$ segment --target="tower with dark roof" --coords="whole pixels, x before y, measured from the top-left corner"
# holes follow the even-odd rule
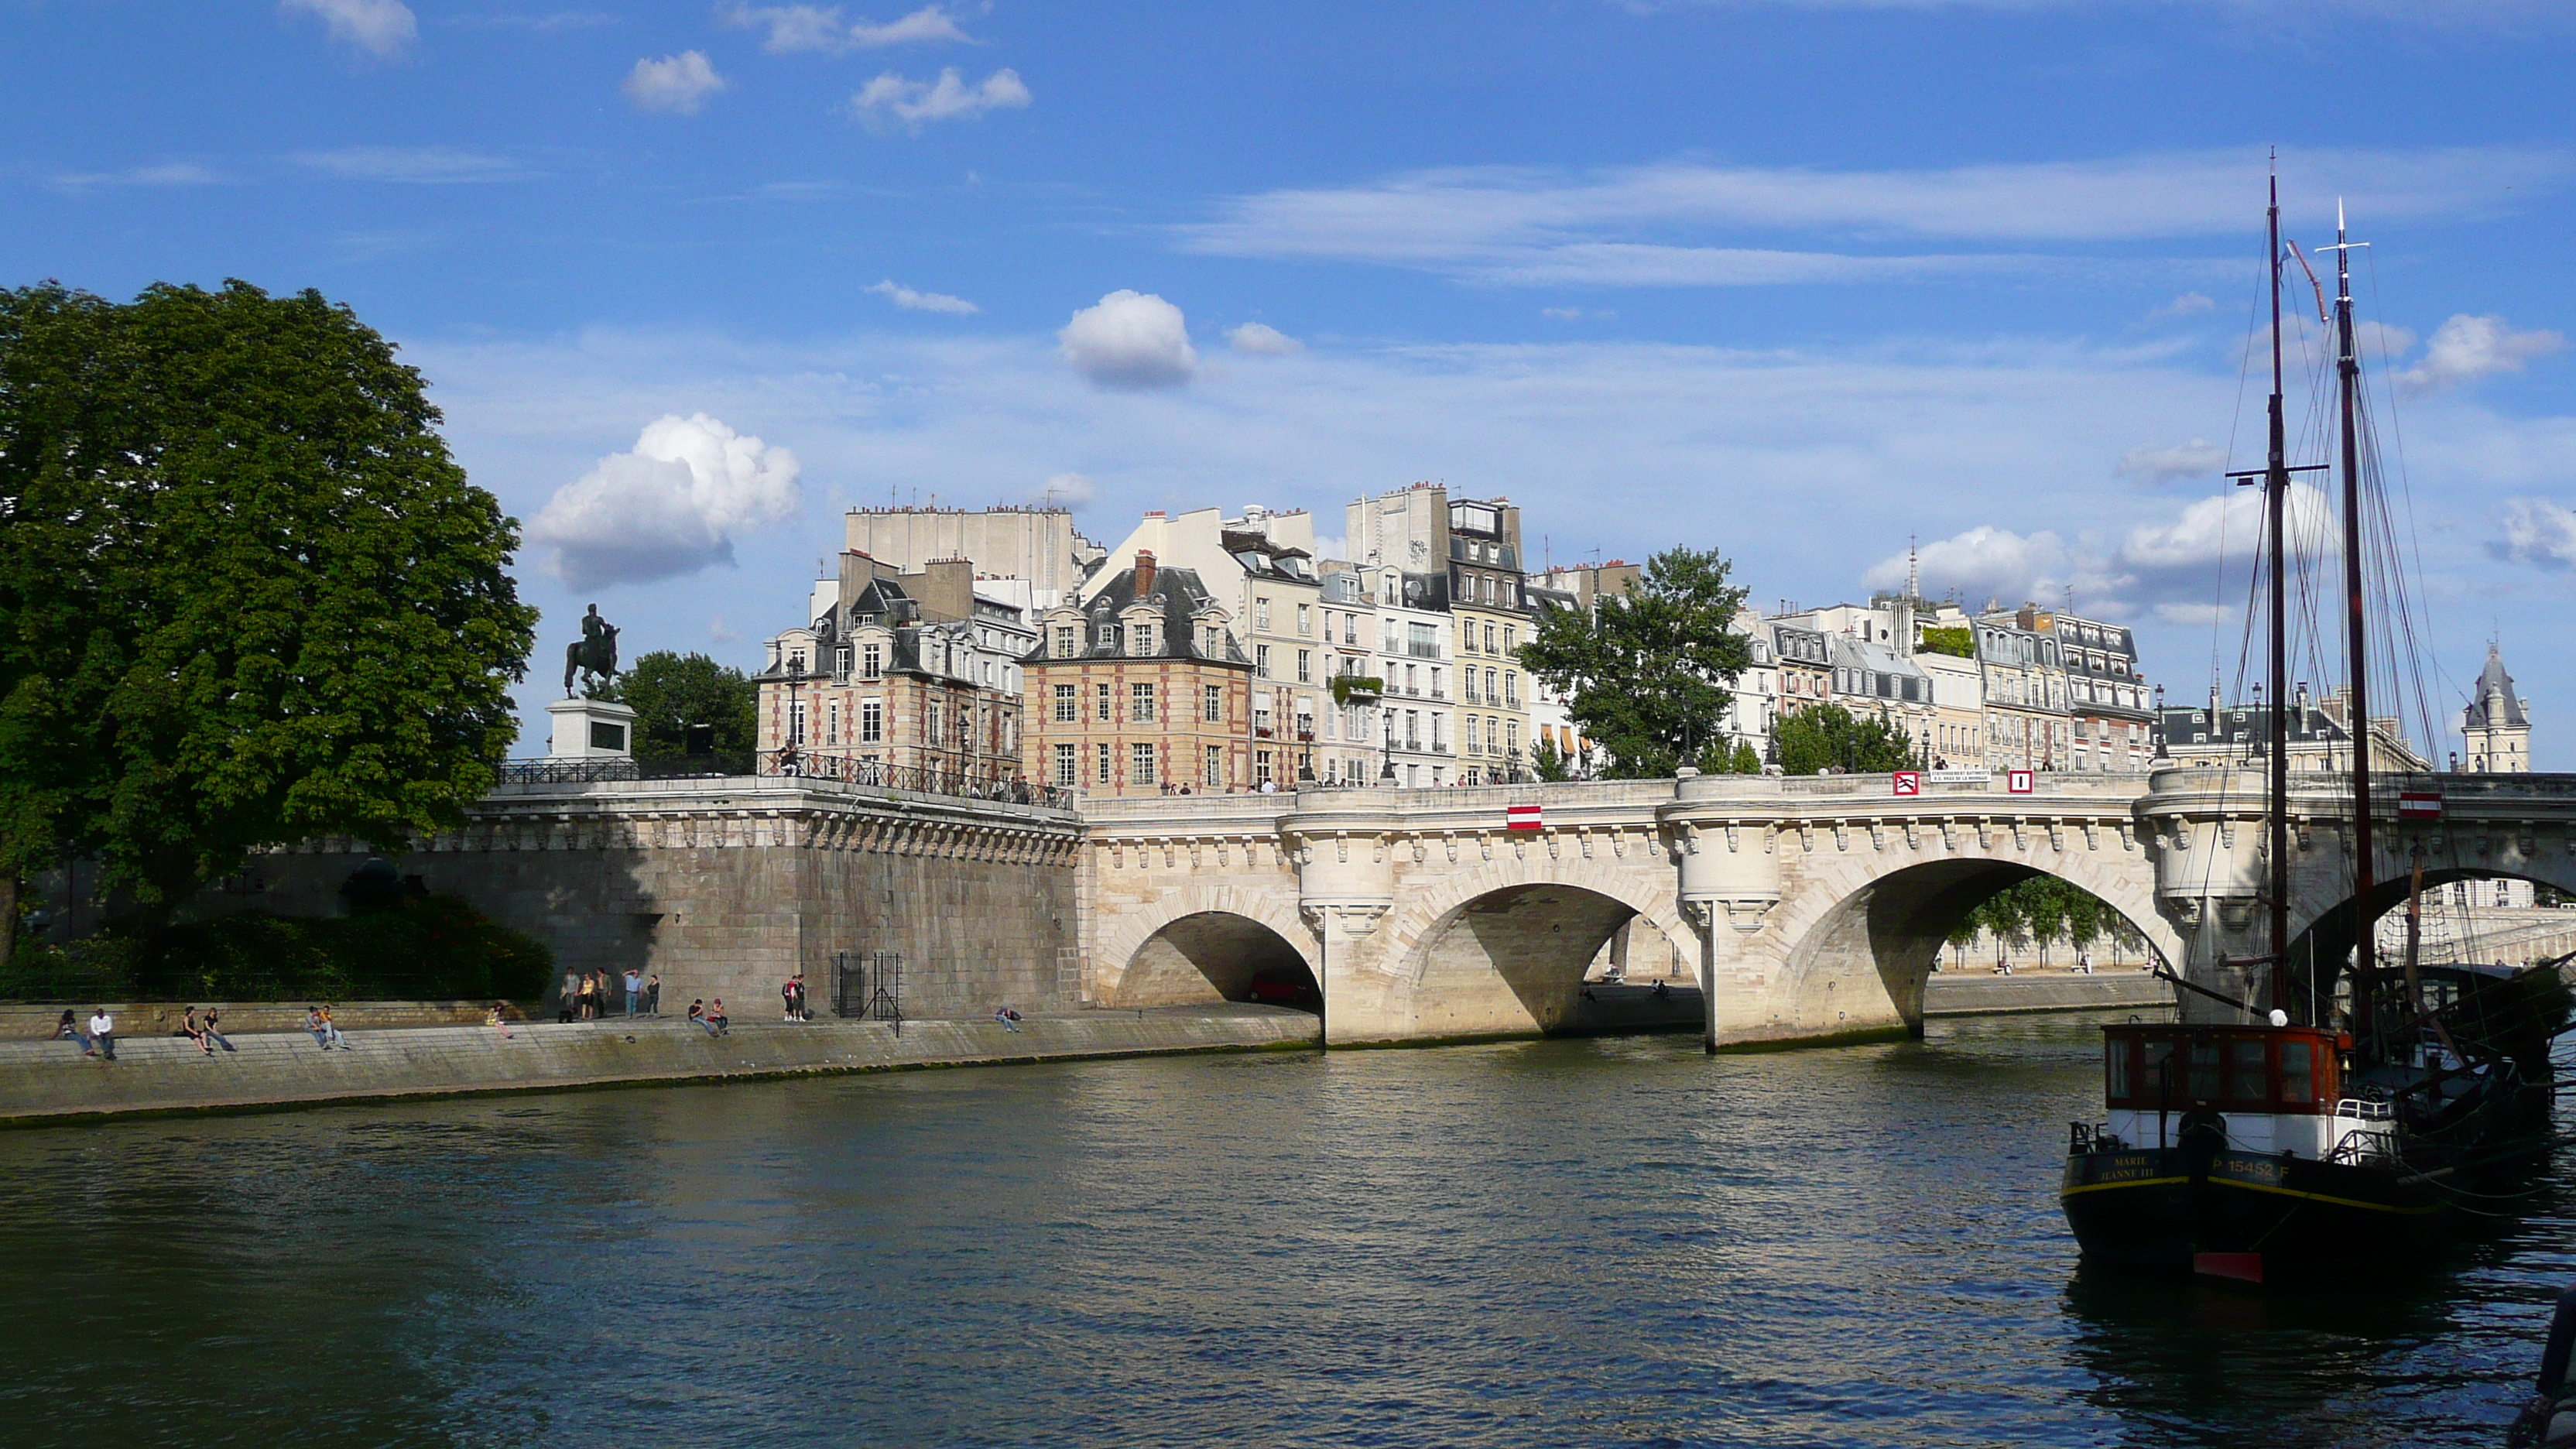
[[[2485,666],[2464,709],[2462,731],[2467,751],[2464,765],[2472,773],[2528,773],[2530,726],[2526,702],[2516,695],[2514,681],[2504,667],[2497,644],[2491,643]]]

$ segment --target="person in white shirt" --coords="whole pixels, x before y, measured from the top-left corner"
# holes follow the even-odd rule
[[[98,1054],[109,1060],[114,1060],[113,1036],[114,1022],[106,1007],[100,1006],[89,1021],[89,1033]]]

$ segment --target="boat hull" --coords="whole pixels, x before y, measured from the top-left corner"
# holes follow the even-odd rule
[[[2439,1182],[2402,1170],[2219,1150],[2212,1152],[2176,1147],[2070,1153],[2061,1187],[2061,1205],[2087,1259],[2118,1268],[2155,1273],[2187,1273],[2215,1262],[2242,1264],[2253,1254],[2264,1281],[2349,1269],[2356,1252],[2386,1253],[2393,1244],[2431,1235],[2450,1213]]]

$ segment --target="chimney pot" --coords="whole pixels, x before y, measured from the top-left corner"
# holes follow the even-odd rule
[[[1157,568],[1154,554],[1149,550],[1139,550],[1136,555],[1134,573],[1136,597],[1141,600],[1152,597]]]

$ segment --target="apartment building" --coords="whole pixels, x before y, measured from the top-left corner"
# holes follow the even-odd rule
[[[1086,602],[1045,609],[1037,620],[1038,643],[1021,661],[1027,685],[1026,769],[1047,784],[1102,797],[1234,792],[1280,781],[1282,756],[1275,742],[1256,740],[1246,727],[1254,699],[1252,665],[1234,634],[1232,615],[1192,569],[1160,566],[1151,551],[1138,551],[1131,566],[1108,576]]]

